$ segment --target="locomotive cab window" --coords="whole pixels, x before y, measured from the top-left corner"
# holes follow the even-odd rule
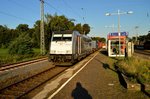
[[[72,39],[72,35],[70,34],[55,34],[53,37],[53,41],[71,41]]]
[[[63,34],[54,34],[53,39],[53,41],[61,41],[62,35]]]
[[[63,40],[66,41],[71,41],[72,39],[72,34],[64,34],[63,36]]]
[[[72,38],[70,37],[63,37],[63,40],[66,41],[71,41]]]
[[[61,38],[63,37],[53,37],[53,41],[61,41]]]

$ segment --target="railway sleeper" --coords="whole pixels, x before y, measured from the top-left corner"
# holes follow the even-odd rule
[[[14,99],[17,98],[13,95],[4,95],[0,94],[0,99]]]
[[[39,81],[43,80],[41,81],[46,80],[50,77],[49,76],[48,73],[47,75],[43,75],[43,77],[41,77],[37,80]],[[44,78],[44,76],[45,76],[45,77]]]
[[[42,82],[38,81],[33,81],[26,83],[23,85],[28,87],[28,85],[31,85],[33,87],[36,85],[38,85]]]
[[[21,88],[25,87],[26,88],[32,88],[36,85],[38,84],[34,84],[34,86],[32,82],[32,84],[28,83],[29,84],[25,83],[23,84],[19,84],[18,87]]]
[[[19,95],[26,93],[22,91],[14,91],[10,90],[6,90],[0,93],[0,94],[5,95],[13,95],[17,97],[17,96],[21,96]]]
[[[47,75],[48,71],[47,71],[45,72],[44,72],[41,74],[35,77],[36,78],[41,78],[42,77],[43,79],[43,76]]]
[[[33,85],[31,84],[37,84],[42,82],[44,81],[41,81],[47,79],[46,77],[41,78],[43,77],[40,77],[33,79],[25,83]],[[41,79],[42,79],[42,80],[41,80]]]
[[[10,87],[12,88],[8,90],[17,91],[23,91],[24,92],[28,90],[30,88],[25,87],[19,88],[21,87]]]
[[[37,83],[37,81],[41,83],[42,82],[48,79],[49,78],[47,78],[43,77],[45,78],[40,78],[36,81]]]
[[[39,83],[39,79],[43,77],[41,76],[44,74],[40,75],[28,80],[26,83],[31,82],[35,82],[33,81],[37,82],[38,81]],[[45,78],[44,76],[43,78]]]

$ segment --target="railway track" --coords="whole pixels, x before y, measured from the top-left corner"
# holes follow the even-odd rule
[[[135,50],[135,55],[139,56],[146,59],[150,59],[150,51],[144,50]]]
[[[23,98],[28,99],[32,97],[33,96],[29,96],[35,91],[35,89],[41,88],[39,87],[45,84],[49,81],[56,77],[66,70],[67,69],[71,67],[63,67],[65,66],[61,67],[55,66],[54,68],[53,66],[48,69],[46,69],[42,72],[39,72],[31,76],[29,76],[23,79],[21,75],[18,76],[21,76],[21,77],[17,78],[18,81],[14,83],[8,84],[10,85],[5,86],[0,89],[0,99],[18,99]],[[15,72],[17,72],[16,69],[17,71],[19,67],[15,67],[11,66],[10,68],[9,66],[7,67],[6,65],[5,69],[1,69],[2,74],[3,72],[3,71],[7,73],[7,70],[11,72],[12,69],[13,68],[15,68]],[[16,76],[13,76],[11,79],[13,80]],[[46,61],[43,61],[42,64],[43,66],[43,63]],[[30,63],[34,63],[34,62],[30,62],[29,65]],[[9,80],[8,82],[12,81],[8,79]],[[29,64],[28,63],[27,64],[23,64],[25,65]],[[13,73],[10,73],[10,74],[11,75]],[[42,66],[40,65],[39,65],[40,67]],[[38,59],[37,61],[39,61]],[[30,65],[29,67],[31,67]],[[33,69],[32,67],[31,69]],[[26,75],[28,75],[27,73]],[[2,82],[1,84],[3,84]],[[49,65],[48,66],[49,68]]]
[[[47,57],[45,57],[43,58],[37,59],[29,61],[23,62],[12,64],[3,65],[0,67],[0,71],[3,71],[15,68],[19,67],[30,64],[42,61],[47,60]]]
[[[26,95],[29,93],[33,90],[45,83],[51,79],[55,77],[70,67],[53,67],[49,69],[33,76],[28,78],[16,83],[6,87],[0,90],[0,99],[13,99],[26,98],[30,98]]]
[[[142,54],[150,56],[150,52],[145,50],[135,50],[136,53]]]

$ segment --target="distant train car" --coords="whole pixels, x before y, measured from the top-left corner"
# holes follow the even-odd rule
[[[98,47],[99,49],[102,48],[106,48],[106,44],[102,42],[99,41],[98,43]]]
[[[91,41],[92,41],[90,37],[83,35],[82,35],[77,31],[56,31],[58,32],[53,32],[51,41],[50,46],[49,57],[49,61],[55,63],[55,65],[71,65],[90,54],[92,49],[91,46]]]
[[[96,41],[91,41],[92,52],[93,51],[94,53],[97,49],[98,51],[98,42]]]

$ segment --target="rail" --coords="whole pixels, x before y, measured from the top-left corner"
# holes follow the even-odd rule
[[[22,66],[34,63],[46,60],[48,59],[45,57],[43,58],[37,59],[29,61],[23,62],[12,64],[4,65],[0,67],[0,71],[3,71],[11,69]]]
[[[48,81],[52,79],[70,67],[53,67],[49,69],[33,76],[23,80],[19,82],[15,83],[0,90],[0,98],[13,98],[18,99],[23,97],[27,97],[26,95],[32,91],[33,90],[37,88],[42,85]]]

